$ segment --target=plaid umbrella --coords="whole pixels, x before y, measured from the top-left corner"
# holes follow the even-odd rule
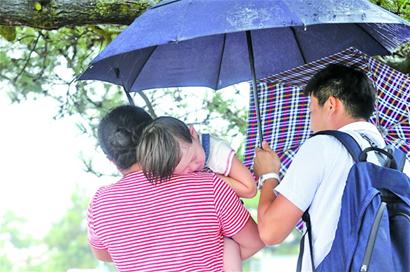
[[[377,106],[376,104],[377,111],[373,115],[370,120],[372,123],[376,124],[379,130],[387,143],[399,148],[405,152],[408,160],[410,160],[410,103],[410,77],[389,67],[386,65],[371,58],[370,57],[369,62],[370,71],[372,72],[371,78],[378,92]]]
[[[299,147],[312,133],[309,127],[309,99],[303,95],[303,89],[310,78],[317,72],[331,63],[341,63],[347,65],[354,65],[365,70],[377,89],[378,98],[375,111],[370,121],[377,126],[387,143],[399,148],[408,154],[406,159],[410,159],[410,128],[409,124],[410,114],[409,106],[410,102],[410,77],[403,74],[369,57],[355,48],[350,48],[341,52],[259,81],[258,86],[258,95],[260,106],[261,122],[263,130],[263,138],[270,143],[271,148],[277,152],[282,161],[281,176],[285,173]],[[244,162],[248,167],[252,167],[254,152],[259,137],[257,128],[254,99],[251,95],[248,120],[247,137]]]

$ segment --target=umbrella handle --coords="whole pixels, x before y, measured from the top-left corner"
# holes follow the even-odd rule
[[[262,145],[263,137],[261,121],[259,105],[258,97],[257,92],[256,76],[254,58],[253,48],[252,41],[251,33],[250,31],[246,31],[247,44],[250,67],[252,76],[252,86],[253,96],[255,104],[256,115],[257,119],[257,123],[259,139],[259,145],[257,146],[261,147]]]

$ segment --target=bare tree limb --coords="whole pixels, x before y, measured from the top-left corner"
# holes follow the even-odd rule
[[[7,26],[27,26],[42,29],[57,29],[63,27],[103,24],[113,24],[128,25],[145,10],[159,2],[159,0],[118,0],[114,1],[100,0],[88,1],[90,0],[2,0],[0,3],[0,25]]]

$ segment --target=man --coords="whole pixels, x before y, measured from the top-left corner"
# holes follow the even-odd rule
[[[258,208],[258,227],[262,241],[268,245],[281,243],[289,234],[308,207],[312,226],[312,236],[314,264],[317,267],[331,249],[337,226],[341,209],[341,201],[346,179],[350,169],[353,164],[353,160],[348,152],[336,138],[326,135],[320,135],[308,139],[300,148],[280,185],[277,174],[280,168],[280,161],[277,155],[271,150],[266,142],[262,143],[262,148],[257,150],[254,165],[255,172],[259,177],[262,185],[260,200]],[[338,130],[349,133],[358,142],[362,149],[368,147],[371,143],[383,148],[386,144],[375,126],[367,122],[374,109],[375,99],[375,92],[371,83],[364,72],[355,68],[332,64],[319,72],[310,79],[304,91],[305,95],[310,95],[310,113],[311,129],[315,132],[326,130]],[[302,264],[302,271],[311,270],[309,245],[306,239]],[[379,157],[373,152],[368,154],[368,161],[379,163]]]

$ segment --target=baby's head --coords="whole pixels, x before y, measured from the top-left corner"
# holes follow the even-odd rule
[[[193,127],[189,127],[181,121],[172,117],[160,117],[156,119],[144,129],[137,151],[137,158],[144,173],[151,182],[160,181],[168,179],[174,174],[185,174],[204,169],[205,163],[205,154],[200,142],[198,135]]]

